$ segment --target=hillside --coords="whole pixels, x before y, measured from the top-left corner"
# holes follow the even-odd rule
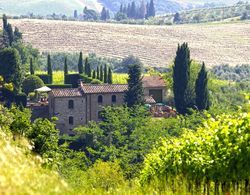
[[[9,22],[19,28],[23,33],[24,41],[31,44],[42,52],[77,52],[82,51],[86,54],[92,52],[102,56],[122,58],[131,54],[138,56],[146,65],[155,66],[165,66],[173,61],[178,43],[188,42],[190,46],[193,59],[204,61],[210,66],[226,63],[233,65],[245,63],[250,64],[250,38],[249,34],[250,30],[250,22],[229,23],[221,24],[198,24],[188,25],[166,26],[140,26],[132,25],[110,24],[79,22],[52,21],[40,20],[13,20]]]
[[[5,14],[16,15],[24,15],[29,13],[33,13],[36,15],[45,15],[54,13],[61,14],[72,15],[74,10],[76,9],[80,11],[86,6],[92,9],[96,10],[101,11],[102,7],[101,3],[100,3],[96,0],[87,1],[83,0],[31,0],[0,0],[0,14],[7,13]]]
[[[89,1],[83,0],[27,0],[0,0],[0,14],[5,13],[11,15],[25,15],[29,13],[33,13],[36,15],[45,15],[54,13],[61,14],[72,15],[74,10],[78,10],[80,12],[86,6],[91,9],[98,10],[96,11],[101,11],[103,5],[115,13],[119,8],[122,3],[127,3],[133,1],[131,0],[93,0]],[[156,0],[155,3],[156,10],[158,14],[167,13],[171,13],[179,11],[186,9],[190,9],[199,6],[204,5],[204,3],[213,3],[214,5],[229,4],[237,2],[237,0],[231,0],[226,2],[222,1],[208,0],[202,0],[198,2],[191,0]],[[134,0],[138,3],[141,1]]]
[[[230,6],[218,7],[210,8],[196,9],[184,11],[180,12],[180,15],[178,23],[193,23],[210,22],[214,21],[231,20],[239,19],[244,13],[247,13],[247,15],[250,15],[250,4],[248,3],[243,3],[241,4],[237,4]],[[158,24],[159,23],[163,23],[167,24],[172,22],[174,17],[174,14],[166,14],[168,15],[159,16],[153,19],[154,23]]]

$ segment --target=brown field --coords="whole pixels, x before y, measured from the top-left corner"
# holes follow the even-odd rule
[[[82,51],[86,54],[92,52],[102,56],[121,58],[130,54],[137,56],[147,65],[152,66],[165,66],[173,61],[178,43],[188,42],[190,46],[192,59],[199,61],[203,61],[210,66],[226,63],[233,65],[246,63],[250,65],[250,22],[206,24],[170,26],[145,26],[131,25],[78,22],[55,21],[39,20],[10,20],[11,23],[19,28],[23,33],[24,41],[30,43],[41,51],[54,52],[77,52]]]

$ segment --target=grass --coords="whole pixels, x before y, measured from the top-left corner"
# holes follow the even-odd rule
[[[190,47],[192,59],[203,61],[210,67],[215,65],[224,64],[236,65],[237,64],[250,64],[250,57],[249,53],[250,43],[250,38],[249,34],[250,28],[250,22],[246,21],[234,23],[216,24],[212,23],[204,24],[195,24],[168,26],[127,25],[119,24],[95,23],[85,22],[63,21],[33,20],[23,19],[25,20],[10,20],[11,25],[18,27],[23,34],[24,41],[31,44],[42,52],[77,52],[81,51],[86,54],[95,52],[98,56],[118,58],[122,58],[131,54],[139,57],[146,66],[164,67],[171,63],[175,56],[178,43],[188,42]]]

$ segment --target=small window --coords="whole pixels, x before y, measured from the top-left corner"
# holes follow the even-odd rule
[[[72,125],[74,124],[74,119],[71,115],[69,118],[69,124]]]
[[[69,100],[68,105],[69,110],[70,109],[74,109],[74,101],[73,100]]]
[[[116,95],[112,95],[112,103],[116,103],[117,99]]]
[[[103,103],[103,97],[104,96],[100,95],[98,97],[98,103]]]

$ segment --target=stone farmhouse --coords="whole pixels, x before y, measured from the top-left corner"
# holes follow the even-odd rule
[[[67,134],[72,134],[72,130],[76,127],[81,125],[85,125],[92,120],[97,122],[101,120],[101,114],[103,107],[108,106],[120,106],[124,104],[124,97],[125,93],[128,88],[128,85],[114,84],[103,84],[97,85],[80,83],[79,88],[65,89],[53,89],[49,94],[49,113],[50,117],[56,116],[59,120],[57,122],[57,127],[62,133]],[[145,103],[150,104],[154,104],[159,103],[166,102],[166,85],[163,79],[159,76],[145,76],[142,81],[143,81],[143,85],[145,98]]]

